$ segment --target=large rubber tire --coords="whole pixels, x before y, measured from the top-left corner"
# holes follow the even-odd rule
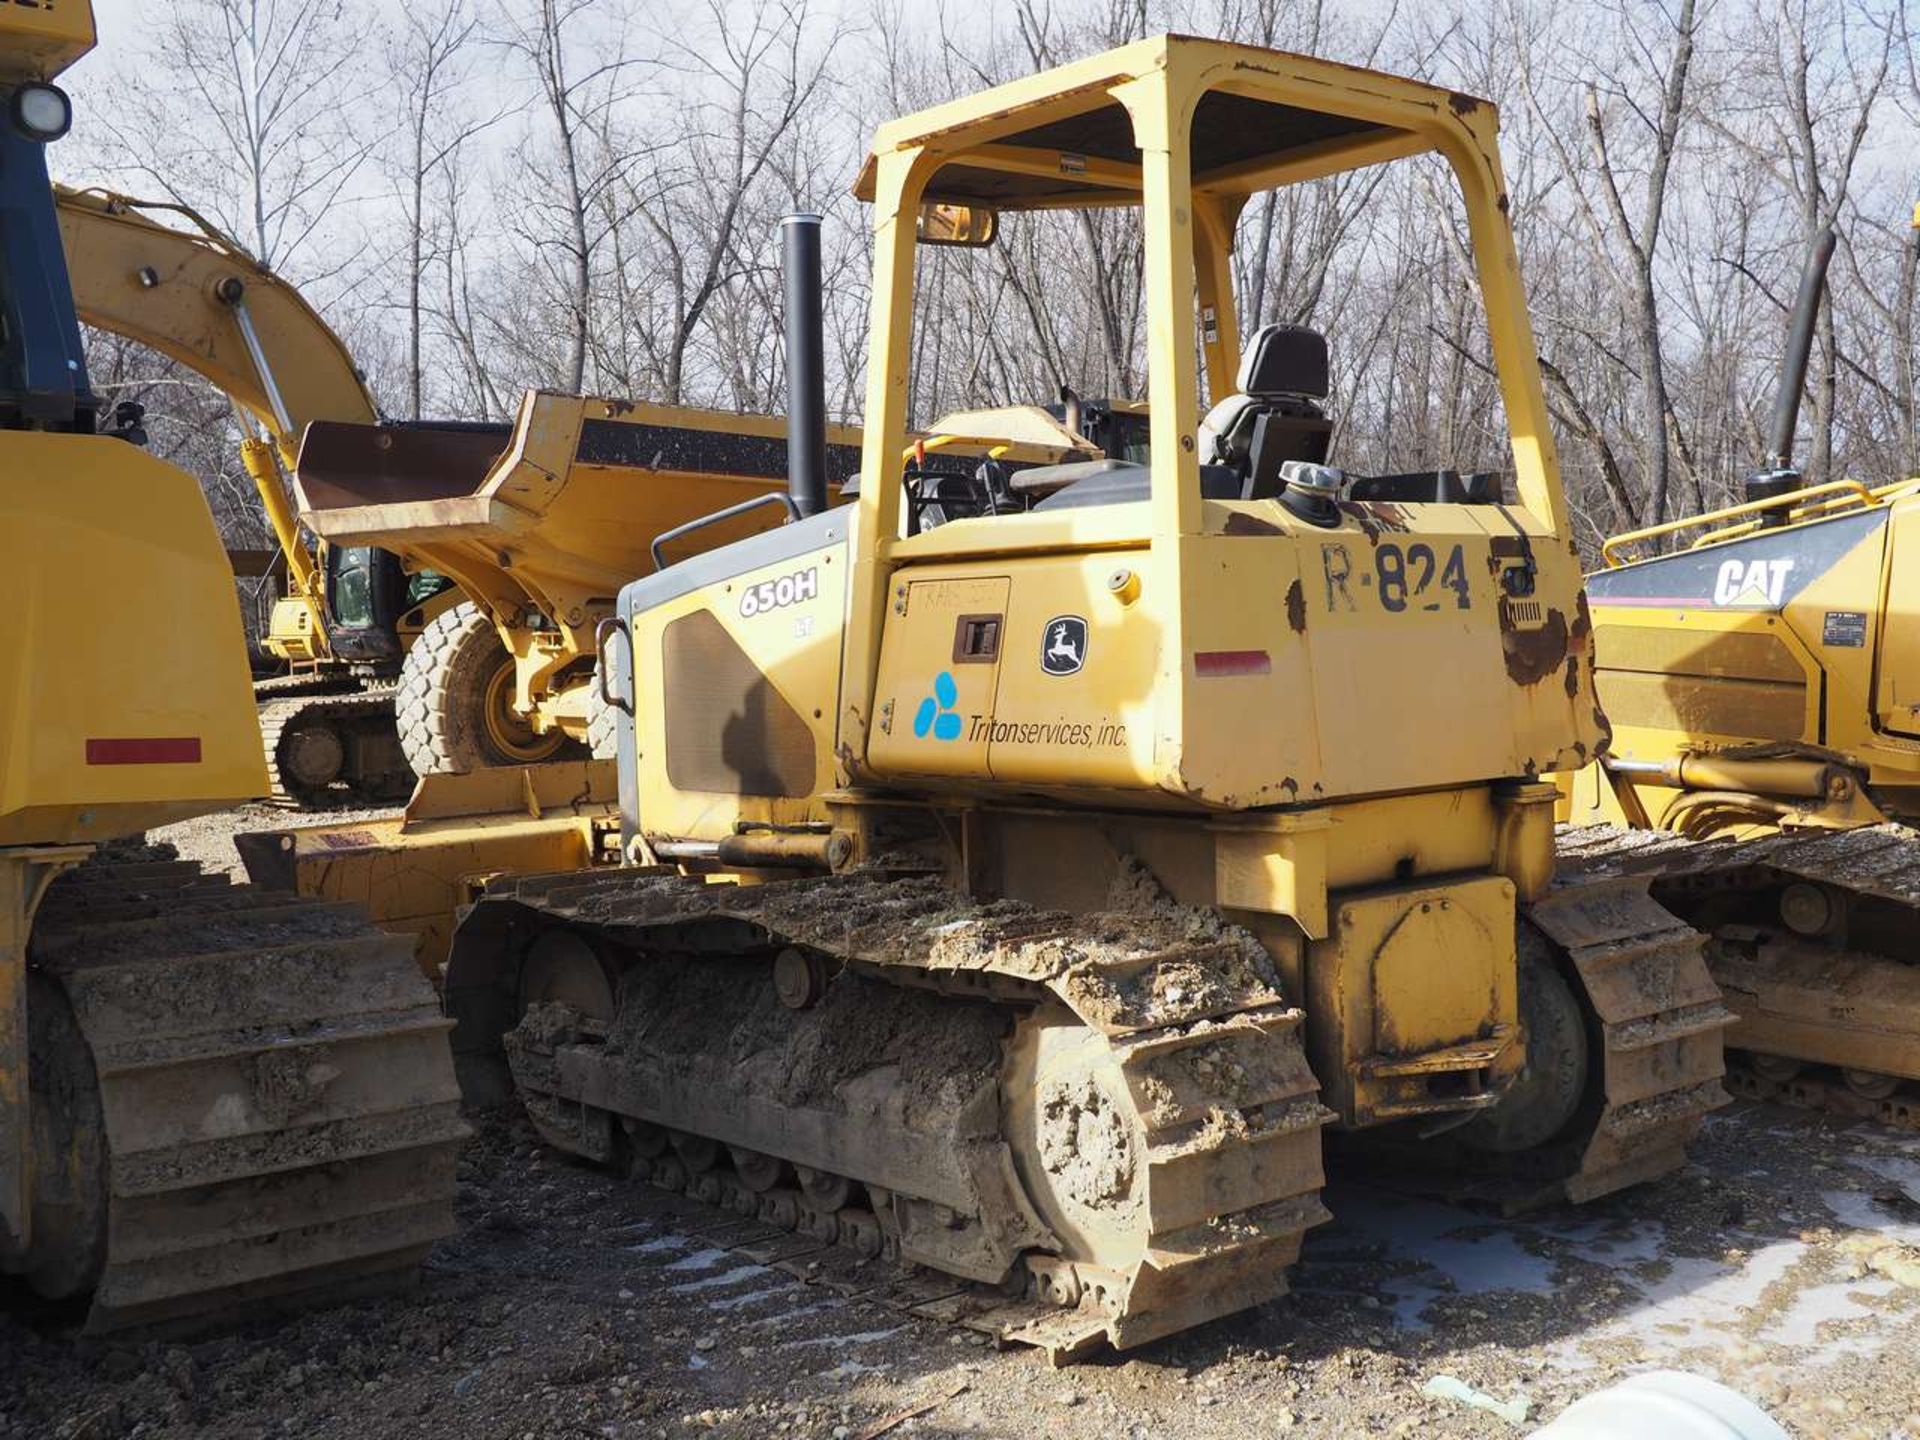
[[[578,756],[582,748],[557,731],[538,736],[516,718],[505,704],[511,693],[511,658],[487,615],[469,600],[447,610],[423,630],[409,650],[401,670],[396,705],[400,742],[414,774],[457,773]]]
[[[587,743],[592,759],[617,759],[617,724],[618,712],[602,698],[599,667],[597,663],[590,679],[585,709],[587,721]]]

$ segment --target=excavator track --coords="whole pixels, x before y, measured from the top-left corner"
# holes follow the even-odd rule
[[[359,692],[363,682],[350,674],[326,671],[301,671],[256,678],[253,682],[253,690],[257,702],[306,696],[349,694]]]
[[[1140,910],[1116,886],[1114,910],[1076,917],[1009,902],[976,903],[930,880],[847,876],[744,886],[710,884],[658,868],[503,877],[463,920],[448,971],[447,995],[464,1082],[502,1066],[548,1142],[720,1207],[719,1242],[814,1271],[829,1248],[886,1265],[856,1283],[910,1310],[1044,1349],[1057,1364],[1108,1344],[1123,1349],[1283,1294],[1305,1230],[1324,1220],[1320,1128],[1329,1117],[1303,1053],[1301,1012],[1284,1002],[1270,958],[1253,937],[1210,912],[1162,904]]]
[[[258,715],[274,801],[309,808],[342,802],[401,800],[410,793],[414,778],[399,747],[393,686],[342,693],[299,694],[274,698],[259,705]]]
[[[1920,1130],[1920,973],[1913,938],[1920,930],[1920,838],[1905,825],[1887,824],[1850,830],[1792,830],[1744,840],[1692,840],[1668,833],[1600,827],[1562,829],[1561,858],[1585,869],[1636,877],[1662,904],[1706,933],[1709,966],[1738,1022],[1729,1035],[1729,1085],[1737,1094]]]
[[[469,1130],[461,1119],[442,1015],[405,942],[376,931],[356,909],[237,886],[149,847],[92,861],[54,882],[37,915],[30,951],[33,1112],[39,1141],[30,1284],[52,1300],[91,1296],[87,1330],[193,1327],[260,1307],[323,1302],[411,1281],[431,1244],[454,1231],[455,1154]]]

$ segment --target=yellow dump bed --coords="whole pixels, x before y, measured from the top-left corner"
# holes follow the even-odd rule
[[[532,612],[569,637],[572,654],[586,653],[596,618],[610,612],[620,586],[655,569],[650,542],[667,531],[740,502],[768,496],[765,506],[701,530],[664,554],[667,561],[769,528],[785,519],[786,449],[784,418],[669,407],[531,391],[512,426],[314,424],[299,452],[297,495],[303,520],[317,535],[340,545],[376,545],[400,554],[412,566],[446,574],[500,617]],[[829,427],[829,479],[843,480],[859,470],[859,430],[850,427]]]

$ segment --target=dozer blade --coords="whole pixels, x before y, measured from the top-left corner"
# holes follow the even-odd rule
[[[436,980],[447,954],[456,915],[491,876],[589,867],[601,858],[603,833],[617,839],[617,779],[613,761],[591,760],[427,776],[418,782],[403,817],[326,823],[236,834],[235,845],[252,883],[269,890],[355,903],[383,930],[412,937],[420,969]]]

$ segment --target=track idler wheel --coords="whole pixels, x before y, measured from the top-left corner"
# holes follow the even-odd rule
[[[1147,1211],[1148,1146],[1144,1129],[1108,1040],[1062,1011],[1041,1012],[1021,1021],[1013,1037],[1005,1086],[1005,1122],[1016,1169],[1036,1210],[1060,1241],[1064,1258],[1119,1275],[1131,1272],[1144,1257],[1151,1228]]]
[[[1581,1004],[1570,984],[1549,959],[1532,946],[1523,946],[1517,979],[1520,1016],[1526,1036],[1526,1057],[1520,1074],[1497,1103],[1460,1128],[1461,1139],[1475,1148],[1499,1154],[1512,1154],[1545,1146],[1566,1130],[1578,1114],[1589,1083],[1591,1063],[1588,1031]]]
[[[1899,1077],[1875,1072],[1847,1068],[1842,1070],[1842,1078],[1849,1089],[1861,1097],[1876,1101],[1888,1099],[1898,1091],[1902,1082]]]

